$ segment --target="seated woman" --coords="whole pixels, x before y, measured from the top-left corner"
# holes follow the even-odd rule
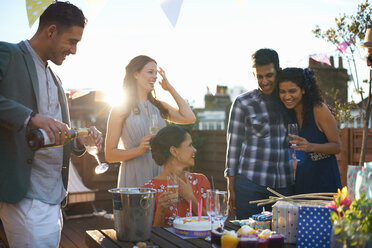
[[[194,162],[196,150],[193,146],[190,134],[184,129],[177,126],[169,126],[162,129],[150,140],[152,156],[154,160],[159,166],[164,164],[164,169],[160,175],[154,178],[141,187],[157,189],[153,222],[153,226],[168,226],[172,225],[172,221],[176,216],[185,217],[189,215],[189,204],[191,199],[192,205],[192,209],[193,215],[197,215],[198,203],[202,197],[203,201],[203,210],[202,214],[206,215],[205,205],[206,199],[206,191],[210,188],[210,184],[207,178],[202,174],[185,172],[184,169],[194,166]],[[180,200],[177,204],[177,210],[176,208],[175,197],[177,200],[178,194],[167,192],[167,177],[178,178]]]
[[[303,161],[297,166],[296,175],[295,190],[296,194],[323,192],[337,192],[337,189],[341,187],[340,173],[335,155],[339,153],[341,148],[341,144],[336,121],[329,109],[323,102],[320,90],[314,77],[314,72],[307,69],[295,68],[286,68],[278,74],[277,81],[277,85],[280,99],[286,108],[295,114],[299,128],[299,136],[291,136],[294,140],[290,141],[291,147],[300,152],[299,157],[303,157]]]

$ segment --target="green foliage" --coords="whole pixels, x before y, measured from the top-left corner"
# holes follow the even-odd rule
[[[356,15],[349,15],[343,14],[335,18],[336,27],[328,29],[324,31],[317,25],[313,32],[317,38],[321,38],[337,46],[340,43],[351,40],[354,42],[352,44],[355,48],[356,44],[360,44],[364,37],[367,25],[371,25],[371,14],[372,10],[367,0],[365,2],[359,5]]]
[[[361,152],[359,160],[359,165],[363,164],[365,160],[367,141],[367,136],[369,120],[369,107],[371,96],[371,73],[368,88],[369,88],[368,95],[368,100],[364,102],[363,90],[361,86],[359,85],[358,72],[355,60],[355,53],[361,54],[358,48],[358,44],[361,44],[365,35],[367,27],[372,25],[371,17],[372,9],[368,1],[366,0],[364,2],[358,5],[357,13],[354,15],[341,14],[338,18],[335,18],[335,22],[336,26],[328,29],[324,31],[317,25],[313,32],[315,36],[335,45],[336,47],[343,42],[351,42],[348,48],[351,53],[346,53],[340,52],[343,57],[347,60],[349,67],[349,71],[352,78],[354,89],[359,95],[362,102],[361,103],[360,112],[364,127],[363,130],[363,134]]]
[[[357,51],[357,54],[363,54],[359,51],[358,44],[362,43],[368,25],[372,25],[371,17],[372,9],[368,1],[369,0],[365,0],[365,2],[358,5],[357,13],[354,15],[349,15],[343,14],[335,18],[335,27],[329,28],[324,31],[317,25],[313,32],[317,38],[320,38],[334,45],[337,47],[340,43],[352,41],[349,47],[350,53],[344,53],[340,52],[343,57],[347,60],[354,85],[354,89],[361,97],[363,100],[363,94],[362,89],[359,85],[358,74],[354,56]]]
[[[338,211],[344,213],[342,216],[337,214],[336,212],[331,212],[331,218],[333,225],[333,234],[335,237],[336,241],[342,243],[346,242],[349,247],[357,247],[357,245],[361,245],[372,241],[371,235],[372,231],[372,200],[367,199],[363,193],[359,200],[354,200],[347,211]]]
[[[326,98],[331,99],[332,99],[332,106],[336,114],[335,118],[336,118],[337,123],[344,123],[352,120],[353,118],[350,113],[352,109],[358,108],[354,101],[350,103],[341,101],[340,95],[340,91],[341,90],[332,88],[330,91],[325,91],[324,94]]]
[[[344,219],[346,219],[350,222],[355,221],[360,221],[360,225],[356,229],[359,230],[364,233],[367,233],[372,234],[372,200],[368,200],[365,196],[365,194],[362,194],[359,200],[354,200],[350,206],[350,208],[345,214]]]

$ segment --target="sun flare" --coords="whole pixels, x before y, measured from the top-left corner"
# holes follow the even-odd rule
[[[104,101],[106,102],[112,107],[118,106],[121,102],[122,103],[125,98],[126,98],[124,93],[123,93],[121,89],[113,88],[111,88],[104,91]]]

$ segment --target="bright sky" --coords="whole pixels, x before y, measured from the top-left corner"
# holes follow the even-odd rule
[[[99,13],[94,15],[83,0],[69,0],[82,9],[89,21],[76,55],[67,57],[62,66],[52,66],[61,78],[65,89],[93,88],[112,92],[112,99],[119,98],[114,94],[120,91],[126,66],[133,57],[144,54],[154,58],[165,71],[169,80],[179,93],[193,105],[199,107],[204,107],[204,95],[208,86],[214,94],[216,85],[241,86],[249,90],[257,87],[251,72],[250,56],[258,49],[265,47],[274,48],[279,54],[282,67],[294,66],[307,68],[309,55],[323,53],[336,56],[335,47],[313,36],[312,31],[317,24],[324,29],[334,26],[334,19],[342,13],[351,14],[356,13],[359,0],[268,0],[262,1],[242,0],[244,7],[239,6],[236,0],[184,0],[176,27],[172,26],[160,6],[160,0],[108,0]],[[25,39],[30,39],[37,29],[38,21],[29,29],[25,0],[0,0],[0,40],[15,43]],[[369,72],[364,63],[360,63],[361,78],[365,79],[369,77]],[[158,88],[157,95],[160,99],[172,103],[168,95]],[[362,56],[366,52],[361,50]]]

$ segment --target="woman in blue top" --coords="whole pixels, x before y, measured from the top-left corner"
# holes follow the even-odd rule
[[[296,117],[299,128],[299,136],[291,136],[294,140],[290,141],[291,147],[295,149],[301,161],[297,167],[295,189],[296,194],[322,192],[337,192],[337,188],[341,188],[341,180],[337,161],[335,155],[339,153],[341,148],[339,133],[335,119],[327,106],[323,103],[323,99],[319,88],[314,77],[314,72],[307,69],[295,68],[286,68],[278,74],[278,91],[280,99],[286,108],[290,110]]]

